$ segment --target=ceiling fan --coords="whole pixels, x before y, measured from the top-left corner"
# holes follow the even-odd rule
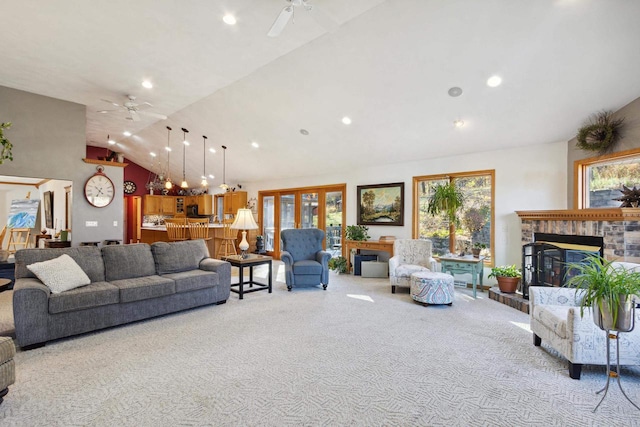
[[[127,95],[127,101],[122,104],[122,105],[112,101],[104,99],[101,101],[107,102],[118,108],[113,110],[99,110],[98,113],[122,112],[123,111],[129,115],[125,119],[137,122],[141,120],[140,115],[166,120],[168,116],[144,110],[153,107],[153,105],[147,102],[139,103],[135,103],[136,97],[132,95]]]
[[[289,4],[282,9],[272,26],[267,34],[270,37],[277,37],[283,30],[291,18],[293,18],[295,23],[295,10],[298,8],[303,8],[309,12],[313,12],[314,19],[321,21],[320,24],[329,29],[338,25],[331,19],[316,8],[316,6],[309,4],[309,0],[286,0]]]

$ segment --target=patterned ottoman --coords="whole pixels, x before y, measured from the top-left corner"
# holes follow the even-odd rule
[[[436,272],[416,272],[411,275],[411,287],[410,291],[412,298],[416,301],[427,304],[445,304],[452,305],[454,297],[454,277],[448,274]]]

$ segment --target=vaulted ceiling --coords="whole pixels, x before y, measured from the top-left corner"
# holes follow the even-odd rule
[[[118,142],[114,149],[143,166],[158,171],[166,167],[167,126],[172,127],[170,164],[173,180],[182,176],[182,128],[188,128],[186,156],[187,181],[197,187],[203,171],[203,134],[216,153],[205,152],[207,174],[215,174],[212,187],[222,183],[222,145],[226,145],[226,182],[232,184],[278,177],[306,176],[349,169],[363,163],[377,165],[533,144],[567,141],[590,115],[604,109],[617,110],[640,95],[639,1],[623,0],[308,0],[316,9],[295,8],[295,15],[278,37],[267,37],[267,32],[288,0],[113,0],[101,2],[70,0],[3,0],[0,30],[0,85],[87,105],[87,144],[107,147],[107,135]],[[142,114],[137,122],[127,120],[128,113],[103,100],[124,104],[127,95],[137,96],[136,102],[153,104],[146,111],[168,116],[166,121]],[[485,83],[492,74],[501,76],[503,83],[494,89]],[[463,94],[454,98],[447,94],[450,87],[461,87]],[[238,22],[230,27],[221,18],[232,13]],[[152,90],[141,87],[144,78],[154,83]],[[342,123],[344,115],[352,119],[350,126]],[[464,127],[454,127],[454,120],[464,121]]]

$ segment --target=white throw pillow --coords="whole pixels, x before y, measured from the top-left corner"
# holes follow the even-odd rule
[[[46,261],[34,263],[26,267],[41,280],[50,289],[52,293],[56,294],[90,284],[90,279],[87,275],[81,268],[69,255],[63,254],[60,257]]]

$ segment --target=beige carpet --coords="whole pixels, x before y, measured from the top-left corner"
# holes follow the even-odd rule
[[[234,293],[226,305],[207,307],[50,343],[46,347],[16,354],[17,381],[0,407],[0,425],[15,426],[117,426],[235,425],[240,426],[390,426],[494,426],[640,425],[640,412],[630,405],[614,385],[596,414],[591,413],[600,398],[594,394],[604,384],[604,367],[585,366],[582,381],[569,379],[565,361],[547,347],[533,347],[527,315],[488,299],[485,292],[473,301],[470,290],[458,289],[453,306],[422,306],[412,302],[407,292],[391,294],[387,280],[332,275],[329,289],[300,289],[289,293],[282,282],[277,283],[273,294],[261,292],[246,295],[242,302]],[[640,403],[640,367],[624,369],[622,381],[630,397]]]

